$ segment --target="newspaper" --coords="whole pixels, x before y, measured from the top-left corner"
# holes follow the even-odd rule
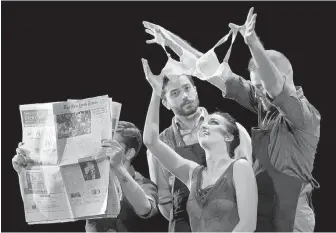
[[[90,218],[112,218],[117,216],[120,211],[121,188],[113,172],[111,171],[109,161],[101,147],[101,140],[112,139],[112,121],[118,122],[121,107],[119,103],[119,112],[113,113],[112,100],[108,95],[80,100],[71,100],[64,102],[59,102],[40,104],[21,105],[20,110],[22,123],[24,148],[29,164],[19,172],[19,178],[21,194],[23,199],[26,221],[29,224],[54,223],[73,221]]]

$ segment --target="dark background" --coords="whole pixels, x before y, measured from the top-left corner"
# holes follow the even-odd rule
[[[205,52],[228,32],[228,22],[243,24],[250,6],[254,6],[257,17],[256,31],[267,49],[275,49],[285,54],[293,64],[295,85],[302,85],[306,96],[322,115],[321,130],[321,138],[316,157],[314,175],[321,185],[321,189],[314,192],[313,198],[316,214],[316,231],[335,231],[334,220],[335,199],[333,188],[335,181],[335,163],[334,138],[331,134],[335,121],[331,121],[334,93],[332,89],[335,76],[335,39],[336,6],[334,2],[1,2],[2,6],[2,130],[2,231],[84,231],[84,221],[69,223],[30,226],[25,223],[24,211],[16,172],[12,169],[11,160],[15,153],[15,149],[22,136],[19,104],[60,101],[70,98],[84,98],[107,94],[123,104],[121,119],[133,122],[142,130],[151,93],[151,89],[145,79],[140,58],[147,58],[154,73],[158,73],[164,66],[167,58],[159,45],[146,45],[145,40],[150,38],[144,31],[142,21],[147,20],[160,25],[184,38],[200,51]],[[223,99],[219,90],[205,82],[195,80],[200,98],[201,105],[211,112],[217,109],[229,112],[248,129],[257,124],[257,117],[233,101]],[[247,64],[250,56],[249,51],[242,38],[238,36],[229,62],[233,71],[248,78]],[[148,170],[144,146],[135,162],[136,169],[148,178]],[[153,231],[167,231],[167,222],[159,215],[148,223]],[[170,125],[173,114],[162,107],[160,122],[162,130]],[[223,46],[221,56],[227,47]]]

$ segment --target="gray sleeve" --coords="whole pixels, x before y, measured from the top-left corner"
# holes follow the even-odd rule
[[[234,100],[246,108],[255,113],[258,114],[258,102],[255,96],[255,92],[253,87],[250,81],[248,81],[241,77],[230,77],[225,80],[225,90],[222,90],[222,94],[224,98],[226,98]]]

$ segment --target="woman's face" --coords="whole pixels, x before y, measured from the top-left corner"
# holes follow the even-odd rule
[[[225,143],[225,138],[230,138],[230,136],[232,136],[228,131],[227,127],[229,123],[225,118],[217,114],[212,114],[205,118],[205,119],[201,125],[201,126],[198,133],[198,140],[200,144],[203,148],[209,148],[213,145],[220,143]]]

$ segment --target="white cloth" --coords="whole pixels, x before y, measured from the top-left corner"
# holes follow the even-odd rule
[[[228,62],[231,52],[233,43],[234,43],[237,33],[237,31],[230,30],[228,34],[224,36],[221,40],[217,42],[215,46],[211,48],[208,52],[204,54],[199,58],[198,58],[190,52],[182,48],[182,54],[179,61],[172,59],[169,53],[164,49],[168,57],[168,60],[165,66],[162,70],[162,73],[166,76],[172,81],[175,81],[175,79],[182,75],[189,75],[194,76],[202,80],[207,80],[215,76],[223,75],[228,70]],[[216,54],[215,53],[214,49],[227,41],[232,33],[232,37],[231,44],[222,63],[220,63]],[[173,41],[169,34],[166,30],[162,28],[161,31],[169,40]]]

